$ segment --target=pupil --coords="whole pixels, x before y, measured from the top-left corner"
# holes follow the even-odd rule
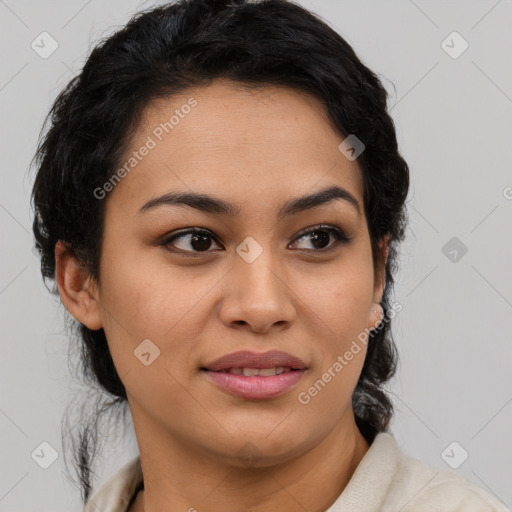
[[[194,249],[200,251],[209,249],[211,242],[208,235],[204,234],[194,234],[192,237],[191,244]]]
[[[313,244],[316,249],[320,248],[320,249],[325,247],[328,246],[329,242],[330,234],[326,231],[320,231],[320,230],[314,232],[311,237],[312,241]],[[317,244],[318,240],[319,241],[321,246],[324,241],[324,245],[322,247],[318,247]]]

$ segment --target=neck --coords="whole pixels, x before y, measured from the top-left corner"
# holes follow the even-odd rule
[[[160,510],[186,510],[192,512],[196,510],[207,509],[213,512],[232,510],[250,510],[254,512],[273,510],[327,510],[343,491],[370,446],[356,427],[352,409],[348,413],[322,441],[314,447],[297,449],[297,454],[277,463],[261,459],[258,466],[242,467],[231,460],[219,461],[219,457],[200,452],[194,447],[159,434],[158,429],[150,433],[146,431],[143,438],[153,440],[150,444],[139,443],[144,480],[144,490],[140,491],[130,512],[154,512]]]

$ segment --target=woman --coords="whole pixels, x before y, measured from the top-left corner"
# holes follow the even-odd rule
[[[111,477],[91,498],[91,474],[97,433],[85,426],[75,453],[86,511],[116,512],[276,510],[347,511],[506,510],[496,499],[452,472],[437,470],[402,453],[388,429],[393,407],[382,386],[394,375],[397,356],[391,334],[391,319],[401,307],[391,299],[398,244],[404,237],[408,168],[398,151],[393,121],[386,111],[387,94],[375,74],[362,64],[349,45],[319,18],[290,1],[184,0],[143,12],[93,50],[82,71],[59,95],[50,113],[51,125],[36,153],[37,175],[33,190],[34,230],[44,278],[55,279],[61,300],[80,328],[85,372],[117,403],[129,406],[140,454]]]

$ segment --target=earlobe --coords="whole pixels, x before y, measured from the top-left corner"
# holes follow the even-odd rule
[[[79,262],[71,249],[63,242],[59,240],[55,247],[56,275],[56,280],[62,302],[68,311],[80,322],[92,330],[96,330],[102,327],[101,317],[98,302],[91,293],[91,281],[87,271]]]
[[[384,316],[384,312],[382,306],[378,303],[374,301],[371,306],[369,317],[369,322],[368,329],[372,330],[377,328],[382,321]]]

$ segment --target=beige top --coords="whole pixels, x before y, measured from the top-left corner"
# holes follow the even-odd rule
[[[393,436],[388,433],[379,433],[356,469],[351,479],[341,494],[326,512],[507,512],[511,512],[500,500],[450,470],[442,470],[430,466],[401,452]],[[142,483],[142,474],[139,455],[124,465],[96,492],[85,506],[82,512],[127,512],[132,500]]]

